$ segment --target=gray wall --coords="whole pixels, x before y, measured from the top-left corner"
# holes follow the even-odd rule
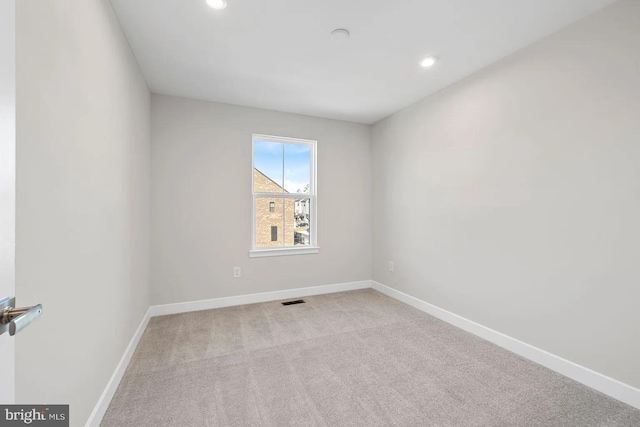
[[[158,95],[152,95],[152,262],[153,304],[159,304],[231,296],[369,279],[371,274],[371,166],[370,127],[364,125]],[[248,259],[251,240],[251,133],[258,133],[318,140],[318,231],[320,254]],[[242,266],[242,278],[233,279],[233,266]]]
[[[637,264],[640,251],[640,49],[640,1],[623,1],[454,85],[376,124],[373,130],[373,192],[374,239],[373,276],[375,280],[633,386],[640,387],[640,341],[638,333],[640,322],[640,271]],[[387,261],[395,260],[395,273],[388,272]]]
[[[83,425],[100,396],[150,303],[149,278],[150,94],[107,0],[49,0],[45,1],[19,0],[17,6],[17,261],[17,296],[20,303],[43,303],[44,315],[17,337],[16,398],[18,402],[71,403],[71,426]]]
[[[15,296],[15,267],[15,141],[15,5],[15,0],[1,0],[0,5],[0,298]],[[14,400],[14,384],[15,376],[14,372],[15,352],[14,338],[4,333],[0,338],[0,402],[10,403]]]

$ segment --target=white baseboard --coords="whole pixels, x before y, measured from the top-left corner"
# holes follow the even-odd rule
[[[212,299],[189,302],[151,306],[146,313],[87,422],[85,427],[98,427],[121,380],[138,343],[151,317],[263,302],[273,301],[368,288],[372,288],[409,305],[526,358],[636,408],[640,409],[640,390],[631,386],[503,334],[458,315],[374,281],[367,280],[337,284]]]
[[[132,338],[115,370],[86,423],[84,427],[99,427],[109,405],[124,374],[127,368],[133,354],[142,336],[151,317],[151,308],[149,308]]]
[[[150,306],[151,317],[181,313],[241,305],[273,301],[316,295],[346,291],[367,288],[371,288],[371,282],[368,280],[361,281],[311,287],[269,292],[219,298],[179,303]]]
[[[640,390],[631,386],[533,346],[443,309],[384,285],[375,281],[371,281],[371,287],[389,296],[464,330],[539,364],[633,407],[640,409]]]

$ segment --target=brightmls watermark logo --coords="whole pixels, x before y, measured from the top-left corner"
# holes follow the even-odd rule
[[[23,426],[27,425],[34,426],[44,426],[69,427],[69,405],[0,405],[0,427],[9,426]]]

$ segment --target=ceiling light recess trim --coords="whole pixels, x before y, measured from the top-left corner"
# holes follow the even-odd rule
[[[437,61],[435,57],[429,56],[431,57],[427,57],[420,61],[420,66],[424,68],[429,68],[433,66]]]
[[[210,7],[216,10],[222,10],[226,8],[227,4],[226,0],[206,0],[206,4]]]

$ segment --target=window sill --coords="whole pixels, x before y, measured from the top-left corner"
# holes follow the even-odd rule
[[[303,248],[288,248],[266,249],[254,249],[249,251],[249,258],[265,257],[282,256],[298,255],[315,254],[319,253],[320,247],[305,247]]]

